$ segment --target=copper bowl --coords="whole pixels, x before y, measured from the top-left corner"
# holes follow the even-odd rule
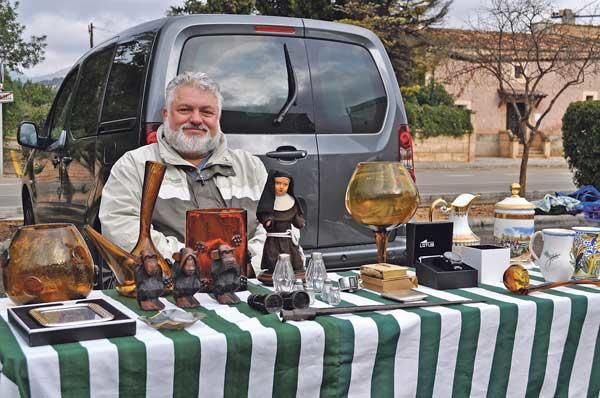
[[[74,225],[66,224],[40,224],[20,227],[14,234],[8,250],[8,260],[2,270],[4,286],[8,297],[17,304],[41,303],[85,298],[90,292],[93,285],[94,269],[92,256],[81,234]]]

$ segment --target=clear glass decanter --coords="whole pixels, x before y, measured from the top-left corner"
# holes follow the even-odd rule
[[[308,264],[305,275],[307,286],[314,289],[316,293],[320,293],[322,291],[324,282],[327,278],[327,274],[324,261],[321,252],[313,252]]]
[[[278,260],[275,267],[272,278],[274,287],[277,292],[289,292],[293,290],[295,280],[295,276],[293,268],[291,264],[290,255],[288,254],[279,254]]]

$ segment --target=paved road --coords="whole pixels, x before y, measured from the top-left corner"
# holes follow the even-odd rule
[[[465,192],[478,193],[491,193],[508,194],[510,183],[518,181],[518,167],[504,167],[495,169],[477,168],[451,169],[425,169],[417,170],[417,184],[422,197],[446,194],[456,194]],[[540,191],[542,192],[571,191],[575,190],[570,171],[566,168],[554,167],[531,167],[528,172],[528,192]],[[4,177],[0,179],[0,219],[12,216],[22,216],[20,197],[20,179]]]
[[[0,178],[0,219],[5,218],[19,217],[22,216],[21,203],[20,196],[21,184],[19,179],[3,177],[5,178]]]
[[[449,194],[466,192],[477,193],[487,193],[504,192],[508,194],[510,184],[519,180],[519,168],[498,168],[493,170],[487,169],[441,169],[417,170],[417,185],[421,195]],[[568,169],[556,168],[533,167],[528,170],[527,187],[528,192],[540,191],[544,192],[565,191],[575,191],[575,186],[572,181],[572,174]]]

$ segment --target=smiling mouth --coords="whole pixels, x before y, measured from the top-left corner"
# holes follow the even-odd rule
[[[201,128],[183,128],[183,131],[187,133],[194,134],[201,134],[203,135],[208,133],[209,131],[209,130]]]

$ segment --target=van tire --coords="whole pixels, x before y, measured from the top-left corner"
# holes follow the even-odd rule
[[[33,212],[33,208],[29,193],[28,193],[27,189],[24,189],[22,195],[22,202],[23,216],[24,220],[23,221],[24,225],[31,225],[35,224],[35,217]]]

